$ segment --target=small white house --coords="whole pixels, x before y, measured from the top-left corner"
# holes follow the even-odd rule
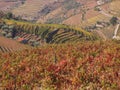
[[[97,5],[101,5],[105,3],[104,2],[103,0],[98,0],[97,3]]]
[[[112,0],[97,0],[97,5],[102,5],[111,1]]]

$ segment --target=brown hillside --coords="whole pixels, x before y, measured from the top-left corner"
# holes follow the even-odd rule
[[[10,11],[19,6],[22,5],[22,0],[0,0],[0,10],[5,11]]]
[[[2,51],[3,52],[15,51],[22,50],[26,48],[28,48],[28,46],[26,45],[20,44],[20,43],[15,41],[11,39],[10,39],[0,36],[0,52]],[[2,47],[4,50],[1,49]]]

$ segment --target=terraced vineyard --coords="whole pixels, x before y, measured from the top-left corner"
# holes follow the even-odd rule
[[[0,19],[0,90],[120,90],[120,40],[114,39],[112,38],[115,37],[120,36],[120,31],[119,24],[117,19],[120,15],[119,11],[120,9],[115,10],[113,9],[119,8],[119,0],[110,0],[113,2],[109,2],[109,0],[102,0],[106,3],[103,5],[98,5],[98,0],[11,0],[0,0],[0,1],[9,3],[0,3],[1,8],[7,5],[8,7],[2,8],[5,9],[12,10],[16,15],[16,16],[11,13],[5,13],[1,12]],[[118,17],[112,17],[111,15],[114,15]],[[47,24],[41,24],[45,22]]]
[[[91,33],[88,32],[79,28],[67,26],[66,25],[50,24],[39,24],[24,22],[19,22],[12,20],[3,20],[5,21],[7,25],[15,25],[15,27],[16,33],[15,38],[17,37],[18,39],[18,37],[23,39],[27,41],[28,43],[32,40],[33,40],[39,44],[41,43],[39,42],[54,43],[59,43],[72,42],[74,39],[75,43],[76,41],[87,40],[96,40],[97,38],[96,36]]]
[[[92,18],[91,18],[86,21],[82,23],[81,24],[82,27],[89,26],[89,25],[93,25],[98,21],[109,21],[110,18],[106,16],[99,13],[100,14],[96,16]]]
[[[86,89],[93,90],[120,90],[120,52],[120,45],[115,43],[111,41],[102,42],[98,41],[94,42],[86,42],[76,43],[58,44],[60,45],[52,44],[43,46],[39,48],[37,48],[30,50],[27,49],[19,52],[7,54],[0,54],[0,89],[4,90],[5,89],[10,90],[14,90],[18,89],[23,90],[83,90],[88,90]]]
[[[30,46],[24,45],[17,42],[11,39],[8,39],[0,36],[0,52],[4,53],[7,52],[19,51],[27,48],[30,48]]]
[[[72,41],[75,42],[79,39],[79,42],[81,40],[82,42],[82,38],[84,41],[85,37],[83,37],[83,33],[82,33],[75,31],[71,31],[67,30],[69,31],[65,30],[67,31],[62,30],[64,31],[53,36],[53,41],[52,39],[51,44],[52,42],[59,43],[63,43],[67,41],[72,42]],[[93,39],[94,40],[96,38],[92,37],[91,36],[91,41]],[[86,39],[87,41],[87,36]],[[89,36],[88,39],[90,38]]]
[[[115,0],[110,4],[110,8],[108,9],[110,9],[112,14],[115,16],[120,17],[120,7],[119,9],[120,1],[119,0]]]
[[[0,52],[4,52],[2,53],[8,52],[12,52],[13,50],[12,49],[1,46],[0,47]]]

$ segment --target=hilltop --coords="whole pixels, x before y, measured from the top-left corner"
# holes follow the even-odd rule
[[[60,24],[41,24],[33,23],[24,21],[20,21],[4,19],[3,20],[4,23],[1,23],[1,32],[0,34],[8,38],[12,38],[18,41],[25,43],[29,43],[29,44],[34,46],[39,45],[43,43],[48,43],[53,44],[51,43],[56,43],[61,44],[59,43],[73,42],[77,42],[86,40],[90,41],[98,39],[97,38],[97,36],[96,36],[91,33],[81,29],[81,28],[74,27]]]
[[[114,1],[108,0],[103,0],[103,2],[101,4],[97,2],[102,0],[15,0],[13,1],[1,1],[2,7],[6,8],[7,7],[3,4],[6,3],[8,7],[9,5],[11,8],[11,3],[12,3],[12,7],[11,12],[17,16],[21,17],[26,20],[33,21],[40,23],[59,23],[76,26],[86,26],[91,25],[97,22],[98,21],[104,21],[110,19],[110,17],[108,17],[104,14],[99,11],[99,10],[106,11],[104,12],[109,13],[115,16],[118,16],[119,18],[119,0],[112,0]],[[17,3],[17,4],[16,6],[14,5],[13,4]],[[22,3],[20,4],[19,5],[18,3]],[[5,6],[2,6],[3,5]],[[2,8],[1,9],[2,11]]]

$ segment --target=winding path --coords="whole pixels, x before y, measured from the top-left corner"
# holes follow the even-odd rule
[[[120,23],[118,23],[115,29],[113,39],[120,39],[119,35],[118,37],[117,34],[117,33],[120,27]],[[101,12],[100,10],[100,13],[110,18],[114,17],[112,16],[114,15],[109,14],[102,10]],[[119,21],[120,21],[120,18],[118,17],[117,17]]]
[[[115,28],[113,39],[120,39],[119,35],[118,37],[117,35],[118,29],[119,31],[120,24],[117,24],[116,29]]]

